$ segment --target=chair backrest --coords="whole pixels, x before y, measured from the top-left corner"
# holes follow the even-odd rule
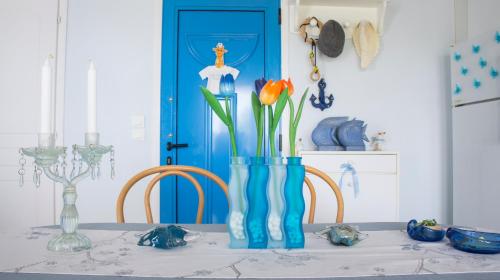
[[[197,225],[202,223],[204,207],[204,193],[202,188],[196,179],[191,175],[188,172],[199,174],[210,179],[218,185],[224,192],[227,199],[228,195],[228,187],[220,177],[204,169],[190,166],[174,165],[167,165],[165,166],[161,166],[150,168],[139,173],[134,176],[125,184],[120,193],[116,205],[116,211],[117,223],[125,223],[124,212],[124,201],[129,191],[137,182],[150,175],[157,174],[148,184],[145,192],[144,201],[146,211],[146,215],[148,224],[152,224],[153,220],[151,211],[150,200],[151,191],[157,184],[160,180],[168,176],[182,176],[192,183],[198,192],[198,207],[196,221]]]
[[[310,206],[308,222],[309,224],[313,224],[314,222],[316,203],[316,194],[314,186],[310,180],[307,176],[307,174],[311,174],[316,176],[320,178],[328,184],[328,185],[333,191],[336,197],[337,202],[337,206],[336,223],[342,223],[344,215],[344,204],[342,194],[338,186],[328,175],[321,171],[315,168],[309,166],[305,166],[306,173],[305,182],[309,189],[311,197],[311,201]]]

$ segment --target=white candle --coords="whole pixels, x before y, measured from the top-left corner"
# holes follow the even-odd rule
[[[88,83],[87,87],[88,92],[87,101],[87,107],[88,111],[87,118],[87,133],[97,133],[97,110],[96,105],[97,107],[96,96],[96,71],[94,63],[90,61],[88,72]]]
[[[40,130],[41,134],[49,133],[51,132],[52,104],[51,106],[52,101],[51,92],[51,69],[48,58],[45,61],[41,71],[41,101]]]

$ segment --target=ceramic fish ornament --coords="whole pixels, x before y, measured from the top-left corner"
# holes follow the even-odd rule
[[[342,146],[344,146],[347,151],[362,151],[367,150],[365,146],[364,141],[369,142],[369,141],[366,135],[366,131],[367,125],[365,125],[364,121],[354,119],[344,123],[338,128],[337,132],[337,136]]]
[[[330,117],[322,120],[318,124],[312,133],[312,142],[316,145],[318,150],[328,150],[335,151],[344,150],[336,136],[335,132],[340,125],[345,122],[348,121],[349,117]]]
[[[361,62],[361,68],[366,69],[372,62],[378,53],[379,49],[379,35],[373,25],[368,21],[363,20],[355,27],[352,36],[354,45],[356,52],[360,58]]]

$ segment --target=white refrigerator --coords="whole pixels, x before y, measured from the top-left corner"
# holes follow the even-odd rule
[[[453,148],[453,224],[458,225],[469,226],[500,230],[500,79],[499,75],[500,57],[500,32],[497,31],[456,45],[451,51],[451,65]]]

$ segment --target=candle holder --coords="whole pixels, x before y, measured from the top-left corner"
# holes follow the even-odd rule
[[[68,177],[66,173],[66,154],[67,148],[62,146],[55,146],[55,134],[39,134],[39,147],[20,148],[20,167],[19,171],[20,179],[20,187],[24,184],[25,167],[26,161],[25,156],[34,158],[34,166],[33,181],[36,187],[40,187],[40,180],[43,172],[50,180],[63,184],[63,197],[64,205],[60,217],[60,225],[63,233],[48,242],[47,248],[52,251],[61,252],[74,252],[89,249],[91,248],[91,240],[81,233],[77,233],[78,221],[78,213],[75,204],[77,197],[76,188],[76,184],[89,176],[94,180],[100,177],[100,163],[103,156],[108,153],[110,154],[111,178],[114,179],[114,151],[113,146],[104,146],[99,144],[99,133],[86,133],[85,138],[85,145],[72,145],[72,152],[73,156],[72,163],[72,169]]]

